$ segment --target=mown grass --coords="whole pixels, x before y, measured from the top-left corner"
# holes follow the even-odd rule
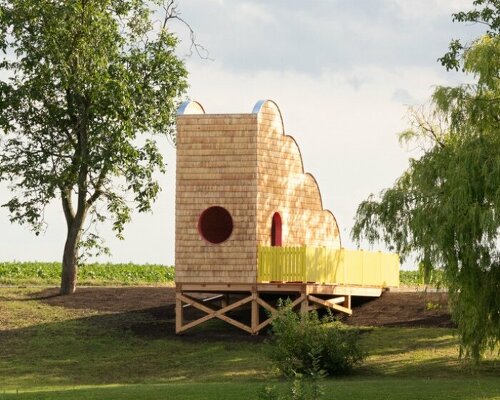
[[[161,265],[138,265],[130,263],[126,264],[94,264],[85,264],[80,267],[78,273],[78,283],[81,285],[152,285],[169,283],[174,281],[174,267]],[[0,264],[0,284],[9,285],[56,285],[60,283],[61,269],[61,263],[54,262],[50,263],[44,262],[4,262]]]
[[[461,380],[408,378],[400,379],[381,378],[383,379],[345,379],[327,380],[323,383],[325,394],[322,398],[326,400],[348,399],[353,400],[361,399],[380,400],[426,400],[430,399],[471,400],[498,399],[500,395],[500,391],[497,378],[466,378]],[[55,399],[68,400],[113,400],[117,399],[126,400],[147,399],[204,400],[209,399],[226,400],[245,399],[257,399],[258,393],[262,390],[263,384],[256,382],[241,384],[222,382],[213,383],[175,383],[169,384],[96,386],[68,388],[64,390],[52,389],[44,389],[31,392],[18,393],[10,392],[0,393],[0,399],[39,400],[51,400]],[[283,391],[284,383],[279,381],[276,386]]]
[[[100,312],[92,309],[72,309],[48,304],[44,299],[32,299],[38,289],[21,289],[1,288],[0,293],[0,398],[39,399],[247,399],[256,398],[258,390],[268,383],[284,384],[270,374],[271,366],[266,355],[266,344],[261,337],[252,337],[237,331],[220,321],[212,321],[184,336],[178,337],[173,334],[173,319],[159,318],[150,310],[119,313]],[[417,399],[438,398],[461,399],[491,399],[500,397],[500,362],[493,353],[477,368],[458,361],[458,350],[454,330],[441,328],[366,328],[362,333],[362,344],[369,353],[367,360],[351,377],[325,381],[328,399],[348,398],[353,399]],[[226,333],[215,337],[209,332]]]

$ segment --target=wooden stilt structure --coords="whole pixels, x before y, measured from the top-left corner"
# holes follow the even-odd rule
[[[178,109],[176,139],[176,252],[175,264],[176,286],[176,333],[182,333],[211,319],[219,319],[251,334],[256,334],[271,323],[277,311],[274,301],[278,297],[289,297],[297,310],[303,313],[322,308],[351,315],[351,296],[380,296],[382,289],[399,285],[399,259],[397,255],[344,249],[341,244],[340,230],[333,214],[324,208],[318,184],[314,177],[305,171],[301,153],[296,141],[286,133],[280,109],[272,100],[261,100],[256,103],[250,114],[207,114],[199,102],[187,101]],[[249,318],[242,322],[235,319],[234,310],[249,309]],[[195,309],[203,313],[198,319],[188,320],[187,309]]]
[[[240,284],[186,284],[176,283],[176,333],[182,333],[209,320],[216,318],[254,335],[271,323],[277,311],[274,306],[262,298],[262,295],[274,294],[283,297],[290,297],[292,301],[291,306],[298,309],[303,313],[323,307],[350,315],[353,311],[350,307],[352,296],[362,296],[379,297],[383,289],[375,287],[366,287],[310,284],[304,283],[278,283]],[[228,316],[228,312],[239,309],[250,304],[250,324],[248,325]],[[205,315],[192,321],[186,322],[184,311],[186,304],[205,313]],[[227,300],[230,294],[237,294],[244,297],[231,303]],[[265,309],[269,315],[264,321],[260,321],[260,308]],[[219,309],[215,303],[208,305],[206,301],[216,298],[222,300]]]

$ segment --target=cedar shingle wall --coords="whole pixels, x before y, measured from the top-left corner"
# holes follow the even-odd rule
[[[257,274],[257,244],[270,245],[271,220],[274,213],[279,211],[283,224],[283,245],[302,245],[340,247],[339,231],[334,216],[327,210],[323,210],[319,189],[313,176],[304,172],[300,151],[294,139],[284,134],[280,111],[273,102],[267,101],[258,114],[211,115],[207,114],[180,115],[177,119],[176,239],[176,281],[186,283],[255,283]],[[198,219],[202,212],[212,206],[221,206],[229,211],[233,219],[233,232],[229,239],[220,244],[210,244],[198,234]]]
[[[177,167],[176,196],[176,281],[188,283],[212,283],[231,282],[252,283],[256,281],[256,224],[257,156],[256,152],[257,124],[256,116],[251,114],[233,115],[202,115],[180,115],[177,120]],[[204,240],[198,233],[198,218],[205,209],[215,205],[223,207],[229,211],[233,220],[233,231],[229,239],[220,244],[212,244]]]
[[[270,237],[272,217],[275,212],[279,212],[282,219],[282,246],[302,245],[340,247],[340,239],[338,226],[331,212],[323,209],[320,192],[317,183],[312,175],[304,172],[300,151],[294,139],[290,136],[284,135],[280,111],[272,101],[266,101],[258,115],[259,126],[257,143],[258,175],[257,215],[258,222],[257,237],[259,244],[270,245]]]

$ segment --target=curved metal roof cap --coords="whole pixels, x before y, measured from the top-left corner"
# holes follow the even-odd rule
[[[252,114],[258,114],[262,108],[265,103],[266,102],[269,100],[265,99],[260,99],[262,100],[258,100],[254,106],[252,112]]]
[[[187,100],[181,104],[177,110],[177,115],[196,114],[205,114],[205,111],[203,107],[199,102],[191,100]]]
[[[275,101],[268,99],[260,99],[262,100],[257,101],[253,108],[252,113],[253,114],[259,114],[262,109],[264,105],[268,102],[272,104],[276,109],[279,115],[281,121],[282,129],[282,133],[284,134],[285,132],[283,118],[280,109]]]

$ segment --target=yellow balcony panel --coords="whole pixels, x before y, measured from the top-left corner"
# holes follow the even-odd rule
[[[337,249],[325,247],[302,246],[280,247],[258,246],[258,282],[312,282],[322,284],[355,285],[361,286],[394,287],[399,286],[399,271],[400,263],[398,254],[359,250]]]

